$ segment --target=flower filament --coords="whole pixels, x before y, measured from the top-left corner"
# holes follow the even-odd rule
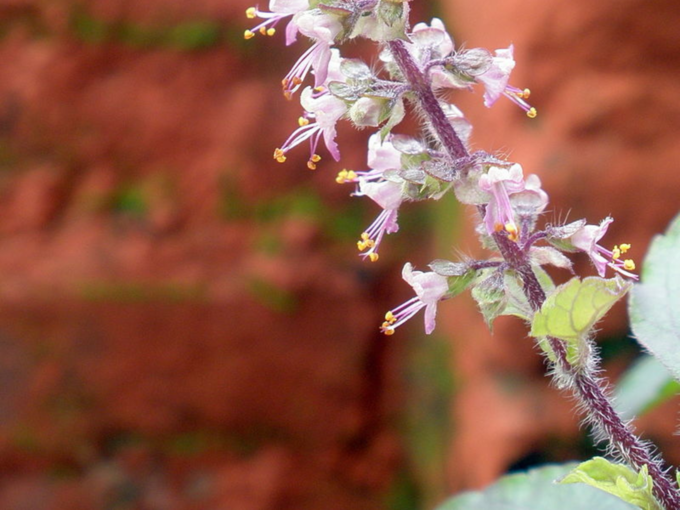
[[[537,110],[526,102],[531,93],[529,88],[521,89],[508,85],[504,88],[503,94],[524,111],[528,117],[534,119],[537,115]]]
[[[254,7],[249,7],[246,11],[246,18],[251,19],[260,18],[265,20],[251,29],[245,30],[244,35],[244,39],[250,39],[254,37],[258,31],[263,36],[273,36],[276,32],[275,26],[282,19],[291,16],[293,13],[278,13],[261,11]]]
[[[426,305],[417,295],[394,309],[386,313],[385,319],[380,328],[381,332],[389,337],[395,333],[395,329],[411,318]]]

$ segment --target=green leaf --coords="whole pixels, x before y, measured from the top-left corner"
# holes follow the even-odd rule
[[[504,287],[504,281],[503,273],[495,269],[479,271],[480,279],[480,283],[476,284],[471,290],[471,294],[473,298],[477,303],[488,327],[491,329],[494,319],[502,313],[507,303],[507,299]]]
[[[361,89],[355,86],[351,86],[345,83],[337,81],[332,81],[328,83],[328,89],[332,95],[342,100],[349,101],[354,101],[358,100],[362,91]]]
[[[640,343],[666,367],[676,380],[680,380],[680,324],[679,316],[680,306],[680,265],[677,260],[680,249],[680,214],[673,221],[665,234],[654,238],[643,264],[641,283],[634,286],[629,302],[629,313],[631,320],[632,331]]]
[[[382,0],[378,6],[377,10],[378,18],[388,27],[393,29],[390,35],[394,38],[403,35],[404,25],[404,11],[402,3],[391,0],[386,1]]]
[[[606,313],[629,289],[631,284],[617,277],[607,280],[597,277],[591,277],[581,280],[576,277],[556,288],[554,292],[549,295],[541,308],[534,316],[531,329],[531,335],[537,338],[549,336],[564,340],[567,344],[568,358],[570,363],[580,365],[589,352],[588,338],[593,327]]]
[[[340,65],[340,70],[343,75],[352,80],[370,80],[373,76],[370,67],[363,61],[359,59],[347,58],[342,58]]]
[[[663,508],[654,497],[652,493],[653,485],[652,480],[645,465],[638,474],[626,465],[612,463],[602,457],[596,457],[581,464],[559,482],[565,484],[577,483],[581,482],[609,493],[644,510],[663,510]]]
[[[467,492],[450,499],[435,510],[598,510],[634,510],[635,507],[611,495],[584,484],[570,485],[555,484],[554,481],[565,475],[575,467],[575,463],[545,466],[522,473],[507,475],[494,484],[482,491]]]
[[[680,383],[673,378],[659,360],[649,355],[644,355],[637,360],[626,372],[616,386],[614,397],[615,408],[624,419],[631,419],[650,410],[680,393]]]
[[[515,272],[509,271],[504,274],[504,286],[506,291],[507,301],[506,308],[502,311],[502,315],[512,315],[520,318],[529,321],[532,313],[532,309],[523,290],[523,286],[521,281]]]
[[[385,125],[380,129],[381,142],[383,142],[390,133],[393,127],[394,127],[402,121],[405,115],[405,109],[402,97],[397,97],[395,100],[390,102],[389,109],[391,112]]]

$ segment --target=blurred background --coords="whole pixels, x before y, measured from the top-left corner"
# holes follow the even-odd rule
[[[333,180],[340,168],[363,169],[367,132],[340,129],[342,167],[325,157],[316,173],[306,169],[306,150],[293,151],[284,165],[270,157],[295,126],[301,107],[280,95],[280,81],[305,46],[284,48],[282,34],[243,41],[248,0],[0,0],[0,509],[20,509],[411,510],[431,508],[452,492],[484,486],[505,472],[547,462],[583,459],[597,451],[579,427],[571,400],[550,387],[543,363],[520,321],[500,318],[490,334],[467,294],[441,305],[436,333],[425,337],[420,316],[388,338],[377,331],[385,312],[412,295],[399,273],[405,260],[422,269],[431,259],[481,254],[471,230],[472,213],[449,201],[404,206],[399,234],[386,238],[379,263],[361,262],[354,243],[378,211],[369,201],[354,198]],[[460,93],[453,98],[474,123],[474,147],[503,152],[541,178],[552,199],[548,220],[586,218],[593,224],[610,214],[616,217],[604,244],[633,243],[632,256],[640,263],[651,236],[662,231],[680,207],[680,30],[680,8],[676,0],[485,0],[411,1],[414,22],[442,16],[458,44],[502,49],[514,42],[518,63],[512,84],[531,88],[539,117],[530,121],[511,103],[484,109],[480,94]],[[624,306],[619,305],[601,328],[599,341],[608,375],[615,380],[639,351],[628,335]],[[637,421],[638,430],[660,446],[669,461],[678,464],[676,400]],[[577,257],[577,270],[593,275],[587,261]],[[364,44],[351,46],[357,55],[372,49]]]

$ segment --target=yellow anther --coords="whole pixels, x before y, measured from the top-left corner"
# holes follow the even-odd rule
[[[374,252],[369,254],[369,258],[371,262],[376,262],[379,258],[379,254]]]
[[[298,125],[301,127],[303,127],[309,124],[310,123],[309,119],[306,118],[302,116],[301,115],[298,119]]]
[[[396,318],[391,311],[388,311],[385,315],[385,319],[387,324],[393,324],[395,321],[396,323]]]
[[[278,148],[276,149],[275,149],[273,157],[277,162],[282,163],[286,161],[286,157],[284,152],[279,148]]]
[[[365,232],[360,235],[361,239],[365,241],[369,241],[370,239],[369,233]]]
[[[317,168],[317,167],[316,163],[312,160],[310,159],[307,163],[307,167],[311,170],[316,170]]]
[[[526,113],[527,117],[532,118],[530,119],[536,118],[537,114],[537,110],[533,107],[531,107]]]
[[[255,7],[250,7],[246,10],[246,14],[247,18],[252,19],[254,19],[257,15],[257,11]]]
[[[260,27],[259,32],[262,35],[267,35],[267,32],[266,27],[262,26],[264,27]]]
[[[321,160],[321,156],[320,156],[317,154],[313,154],[311,158],[309,159],[315,163],[319,162]]]
[[[325,87],[321,86],[318,86],[313,89],[316,92],[323,92],[325,91]]]
[[[508,233],[508,237],[511,241],[515,242],[518,240],[519,236],[519,232],[517,227],[514,222],[508,222],[504,227],[505,231]]]
[[[618,246],[622,254],[625,254],[629,249],[630,251],[631,246],[630,244],[625,243]]]
[[[358,241],[357,243],[357,247],[359,251],[364,251],[367,247],[366,243],[362,241]]]
[[[245,30],[244,33],[244,40],[245,38],[247,40],[252,38],[256,35],[250,30]]]
[[[618,260],[620,257],[622,252],[621,251],[618,246],[614,246],[613,250],[612,251],[612,259],[614,260]]]
[[[285,90],[283,94],[286,99],[290,101],[292,98],[292,92],[287,90]]]
[[[522,97],[523,99],[527,99],[530,97],[531,93],[530,89],[526,88],[522,91]]]
[[[636,269],[636,267],[635,262],[631,259],[626,259],[624,262],[624,268],[629,271],[632,271]]]
[[[269,28],[268,30],[267,28],[266,35],[268,36],[272,36],[276,33],[276,29],[274,28]]]
[[[289,80],[287,79],[289,78],[283,78],[281,82],[282,86],[284,89],[288,87]]]
[[[394,328],[393,328],[389,326],[385,326],[383,323],[383,326],[381,328],[382,333],[386,335],[386,336],[390,336],[394,334],[395,332]]]
[[[342,169],[338,174],[336,178],[336,182],[340,184],[350,182],[354,182],[357,178],[357,173],[352,170]],[[363,239],[363,234],[362,237]]]
[[[291,80],[293,84],[294,85],[296,86],[301,84],[302,82],[301,78],[300,78],[296,76]]]

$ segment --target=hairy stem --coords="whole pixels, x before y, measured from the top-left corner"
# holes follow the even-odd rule
[[[633,433],[631,429],[616,412],[606,394],[601,381],[589,371],[577,369],[568,362],[566,349],[561,339],[549,338],[550,344],[556,355],[559,371],[567,377],[574,392],[585,407],[588,421],[607,437],[615,449],[637,470],[646,465],[654,484],[654,495],[667,510],[680,510],[680,495],[675,484],[668,476],[662,462],[653,455],[650,447]],[[395,40],[388,43],[392,55],[416,97],[419,106],[427,117],[442,147],[453,161],[470,156],[465,146],[456,133],[439,104],[433,92],[430,81],[411,56],[403,41]],[[493,236],[501,254],[509,265],[519,274],[524,286],[524,292],[533,310],[539,310],[546,299],[545,293],[532,269],[525,251],[501,231]]]
[[[467,149],[455,132],[434,94],[430,82],[411,56],[403,40],[394,40],[389,42],[389,48],[399,68],[415,94],[419,105],[425,113],[441,145],[453,161],[470,156]]]

